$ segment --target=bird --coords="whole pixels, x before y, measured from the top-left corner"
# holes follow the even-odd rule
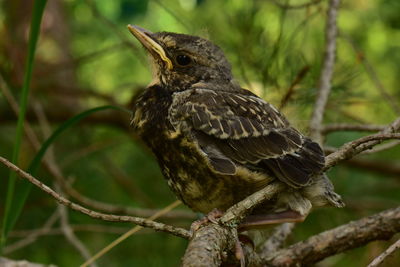
[[[232,75],[231,66],[220,47],[202,37],[170,32],[153,32],[134,25],[128,25],[128,29],[147,51],[152,67],[153,79],[134,104],[131,124],[139,136],[154,154],[162,172],[170,188],[181,201],[194,211],[207,214],[215,210],[223,212],[233,205],[259,190],[272,183],[279,183],[284,186],[284,190],[258,206],[244,220],[250,226],[288,222],[296,222],[303,221],[314,207],[328,205],[336,207],[343,207],[344,203],[335,191],[332,183],[323,171],[325,156],[319,144],[301,133],[290,125],[289,121],[272,105],[248,90],[241,87]]]

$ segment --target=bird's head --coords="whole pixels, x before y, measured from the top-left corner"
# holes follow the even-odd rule
[[[214,81],[221,83],[229,83],[232,79],[231,68],[221,49],[210,41],[200,37],[168,32],[161,32],[153,33],[137,26],[128,25],[128,29],[141,43],[149,52],[153,67],[154,83],[159,83],[173,91],[186,89],[191,85],[198,83],[206,83]]]

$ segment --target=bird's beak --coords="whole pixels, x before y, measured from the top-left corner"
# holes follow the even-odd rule
[[[167,57],[167,56],[164,49],[157,41],[153,39],[152,35],[153,33],[147,30],[137,26],[128,24],[130,25],[127,26],[129,30],[141,43],[154,57],[155,55],[159,57],[166,63],[166,66],[170,71],[173,67],[171,60]]]

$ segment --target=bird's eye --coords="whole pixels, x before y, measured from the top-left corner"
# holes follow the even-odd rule
[[[181,66],[185,66],[189,65],[192,61],[192,60],[189,56],[182,54],[176,56],[176,62]]]

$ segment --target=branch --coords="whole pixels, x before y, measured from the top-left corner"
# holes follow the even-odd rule
[[[219,224],[213,223],[209,223],[193,233],[191,242],[190,242],[183,258],[183,262],[182,266],[220,266],[223,260],[222,256],[226,251],[230,252],[234,246],[237,239],[235,226],[256,206],[264,201],[272,198],[281,191],[284,187],[282,183],[272,183],[261,190],[254,193],[236,204],[227,210],[223,216],[219,220]],[[260,262],[254,255],[252,258],[245,261]]]
[[[381,132],[375,135],[367,136],[345,144],[339,149],[326,156],[326,161],[324,171],[328,170],[328,169],[337,164],[341,161],[348,159],[382,142],[385,138],[385,137],[380,138],[379,136],[382,135],[387,137],[391,134],[396,132],[400,130],[400,117],[384,128]],[[398,139],[395,134],[394,139]],[[369,137],[372,140],[368,140]],[[393,139],[391,138],[386,138],[387,139]]]
[[[336,19],[340,0],[330,0],[329,3],[327,20],[326,29],[326,37],[325,52],[322,70],[320,76],[318,86],[318,91],[317,96],[312,115],[309,126],[310,130],[310,134],[311,138],[317,140],[319,143],[321,140],[321,127],[326,106],[331,89],[331,82],[333,74],[334,65],[335,61],[336,43],[337,30]]]
[[[123,115],[121,112],[114,110],[109,110],[107,111],[103,111],[100,113],[96,113],[84,119],[84,124],[80,125],[90,125],[98,124],[112,126],[116,128],[121,129],[125,131],[129,129],[129,121],[128,116]],[[63,107],[61,110],[58,106],[53,106],[45,107],[45,112],[48,117],[49,121],[56,123],[63,122],[68,119],[76,115],[84,110],[75,110]],[[1,107],[0,108],[0,123],[4,124],[7,123],[15,123],[15,119],[16,117],[11,110]],[[32,111],[28,109],[27,117],[26,119],[32,123],[37,121],[36,117]]]
[[[69,219],[67,207],[59,204],[58,207],[58,212],[60,216],[60,226],[63,234],[65,238],[77,251],[82,257],[84,260],[88,260],[92,257],[91,253],[81,240],[77,237],[72,228],[69,222]],[[59,192],[61,191],[60,185],[55,182],[58,193]],[[90,266],[92,267],[96,267],[98,266],[95,262]]]
[[[332,123],[334,124],[330,124],[323,126],[322,127],[322,134],[326,134],[337,131],[365,131],[369,132],[382,131],[385,127],[385,125],[374,125],[370,124],[366,125],[353,124],[339,123]]]
[[[50,216],[41,228],[34,230],[36,231],[25,232],[23,236],[24,238],[6,246],[3,251],[4,255],[9,254],[17,250],[29,245],[33,243],[41,236],[50,230],[51,228],[56,222],[59,218],[59,214],[60,213],[56,212]]]
[[[210,223],[200,228],[194,233],[183,258],[182,259],[182,266],[189,267],[207,266],[208,267],[219,267],[223,263],[227,264],[222,266],[236,266],[238,263],[238,259],[232,256],[236,254],[235,247],[235,240],[238,240],[236,229],[229,226],[225,226],[214,223]],[[262,266],[261,258],[257,255],[251,247],[251,250],[248,246],[242,245],[243,251],[244,253],[246,266]]]
[[[261,258],[263,258],[264,264],[268,266],[291,266],[310,265],[330,256],[355,248],[362,246],[374,240],[387,240],[400,231],[400,206],[368,217],[363,218],[321,233],[311,237],[306,240],[294,244],[288,248],[279,250],[273,253],[265,252],[259,255],[254,253],[246,254],[246,263],[255,263],[255,266],[261,266]],[[224,256],[234,248],[234,244],[235,236],[228,226],[218,225],[220,224],[209,223],[195,232],[183,259],[183,266],[220,266],[221,262],[225,260]]]
[[[275,227],[274,231],[264,244],[262,246],[260,249],[260,254],[263,255],[267,255],[275,252],[283,246],[283,244],[288,237],[292,232],[295,226],[295,223],[284,223]]]
[[[394,139],[400,139],[400,133],[380,133],[378,134],[372,135],[360,138],[356,140],[349,142],[345,144],[338,150],[330,154],[326,158],[326,162],[323,171],[327,170],[341,161],[349,159],[358,154],[366,150],[371,148],[375,145],[380,143],[385,140]]]
[[[359,47],[351,38],[351,37],[345,34],[341,34],[342,37],[348,42],[349,42],[355,53],[363,65],[367,74],[371,80],[373,84],[379,92],[381,95],[391,107],[397,114],[400,114],[400,106],[398,102],[395,97],[390,94],[386,89],[383,84],[373,67],[373,66],[369,61],[366,56],[366,55]]]
[[[62,184],[63,188],[67,194],[73,198],[78,202],[90,208],[104,212],[111,213],[118,213],[132,216],[143,217],[149,217],[160,211],[159,209],[155,209],[137,208],[126,206],[117,205],[99,201],[88,197],[83,195],[74,188],[67,184]],[[177,219],[194,220],[198,217],[196,214],[190,211],[180,210],[173,210],[169,212],[160,216],[159,219]]]
[[[74,232],[88,232],[99,233],[118,234],[122,234],[130,230],[130,227],[121,227],[108,225],[86,224],[72,224],[71,227]],[[11,237],[17,238],[21,238],[31,234],[38,234],[38,236],[51,235],[62,235],[63,233],[61,227],[57,227],[53,228],[42,230],[42,228],[34,229],[22,229],[11,231],[9,235]],[[144,229],[141,233],[150,233],[151,229]]]
[[[47,265],[37,263],[29,262],[25,260],[15,260],[2,257],[0,257],[0,266],[7,267],[11,267],[15,266],[16,267],[20,266],[27,267],[57,267],[57,266],[52,264],[50,265],[45,264]]]
[[[277,194],[284,189],[284,185],[281,183],[271,183],[259,191],[258,191],[247,197],[243,200],[237,203],[228,209],[220,219],[219,222],[224,225],[237,225],[245,216],[251,212],[253,208],[259,204],[264,202],[272,198]]]
[[[280,104],[278,108],[279,110],[283,109],[290,100],[295,92],[295,88],[304,78],[309,71],[310,70],[310,66],[306,65],[301,69],[295,78],[290,85],[285,94],[281,99],[281,100]]]
[[[400,239],[393,244],[385,251],[371,262],[367,267],[374,267],[378,266],[384,262],[384,260],[394,252],[399,249],[400,249]]]
[[[6,158],[0,157],[0,162],[10,169],[16,172],[18,175],[27,180],[46,193],[50,195],[54,198],[61,204],[69,207],[74,210],[87,215],[93,218],[107,221],[122,222],[130,222],[144,227],[148,227],[153,229],[157,231],[161,231],[169,233],[174,235],[180,237],[187,239],[190,237],[190,233],[186,230],[182,228],[175,227],[161,223],[153,221],[138,217],[126,216],[122,216],[110,214],[106,214],[94,211],[81,206],[63,197],[58,194],[53,190],[35,178],[7,160]]]
[[[304,241],[299,242],[286,249],[283,249],[272,255],[267,260],[268,264],[275,266],[287,266],[310,265],[319,261],[329,256],[334,255],[353,248],[359,247],[375,240],[386,240],[390,238],[395,234],[400,231],[400,206],[356,221],[354,221],[311,237]]]
[[[205,226],[199,229],[194,233],[190,242],[182,259],[182,266],[188,267],[191,266],[204,266],[215,267],[220,266],[224,259],[225,251],[231,251],[234,246],[234,239],[232,234],[228,227],[224,227],[220,225],[212,223],[210,223]]]
[[[385,144],[380,145],[369,150],[363,151],[362,153],[363,155],[368,154],[373,154],[387,150],[392,148],[395,147],[400,144],[400,140],[395,140],[390,142],[389,142]]]

